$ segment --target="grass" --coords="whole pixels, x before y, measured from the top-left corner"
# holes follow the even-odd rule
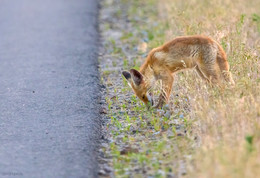
[[[233,75],[237,85],[232,89],[226,88],[224,90],[216,88],[203,87],[200,81],[194,80],[194,76],[189,72],[185,72],[185,76],[179,76],[178,83],[181,87],[181,93],[188,95],[191,99],[191,111],[189,114],[196,122],[192,123],[193,134],[197,134],[200,139],[199,146],[192,156],[192,160],[188,166],[188,173],[189,177],[255,177],[260,174],[260,136],[259,132],[260,122],[260,68],[259,49],[260,45],[259,16],[260,2],[236,0],[237,1],[219,1],[215,0],[209,1],[182,1],[178,0],[172,1],[168,0],[164,0],[160,7],[160,12],[166,16],[165,23],[169,23],[169,28],[165,28],[167,38],[180,35],[203,34],[208,35],[220,42],[227,52]]]
[[[115,177],[141,177],[145,176],[160,177],[172,176],[201,177],[255,177],[260,174],[260,61],[259,57],[260,49],[260,2],[238,0],[234,1],[228,0],[213,0],[209,1],[199,0],[184,1],[180,0],[166,0],[158,1],[152,0],[142,1],[134,0],[130,1],[122,0],[116,2],[107,0],[103,1],[103,8],[113,7],[115,22],[105,22],[100,30],[121,31],[121,36],[117,38],[104,37],[104,45],[108,52],[101,62],[107,64],[101,70],[103,83],[107,86],[106,99],[109,121],[104,129],[109,131],[109,141],[108,146],[103,148],[103,152],[110,160],[108,164],[113,168]],[[228,58],[236,85],[232,88],[221,88],[209,87],[198,77],[194,71],[185,71],[178,74],[175,80],[170,105],[162,110],[147,111],[145,107],[133,94],[126,81],[121,78],[118,67],[124,69],[139,68],[149,50],[160,45],[176,36],[202,34],[210,36],[220,43],[228,54]],[[129,22],[120,21],[123,16],[127,16]],[[119,3],[123,6],[124,10],[118,5]]]

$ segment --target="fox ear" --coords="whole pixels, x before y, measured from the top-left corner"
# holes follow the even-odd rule
[[[131,75],[134,83],[136,86],[139,86],[141,83],[143,79],[143,75],[138,71],[134,69],[131,69],[130,72]]]
[[[131,74],[127,71],[123,71],[122,73],[125,78],[125,79],[129,81],[131,78]]]

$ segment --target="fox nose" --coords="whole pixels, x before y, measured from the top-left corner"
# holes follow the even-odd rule
[[[151,106],[155,105],[154,104],[153,98],[151,94],[148,94],[147,98],[148,96],[148,100]]]

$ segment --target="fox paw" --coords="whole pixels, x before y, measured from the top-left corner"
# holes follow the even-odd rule
[[[154,108],[159,109],[161,109],[165,103],[164,101],[159,101],[157,105],[154,106]]]

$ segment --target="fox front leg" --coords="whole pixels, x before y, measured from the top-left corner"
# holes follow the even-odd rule
[[[168,99],[169,100],[172,88],[173,81],[174,79],[173,77],[169,72],[168,75],[164,75],[161,79],[162,79],[162,88],[161,95],[160,93],[158,104],[154,107],[157,108],[162,108],[164,104],[168,103]]]
[[[158,103],[156,104],[155,108],[157,108],[158,109],[163,107],[163,106],[166,102],[165,96],[162,94],[160,94]]]

